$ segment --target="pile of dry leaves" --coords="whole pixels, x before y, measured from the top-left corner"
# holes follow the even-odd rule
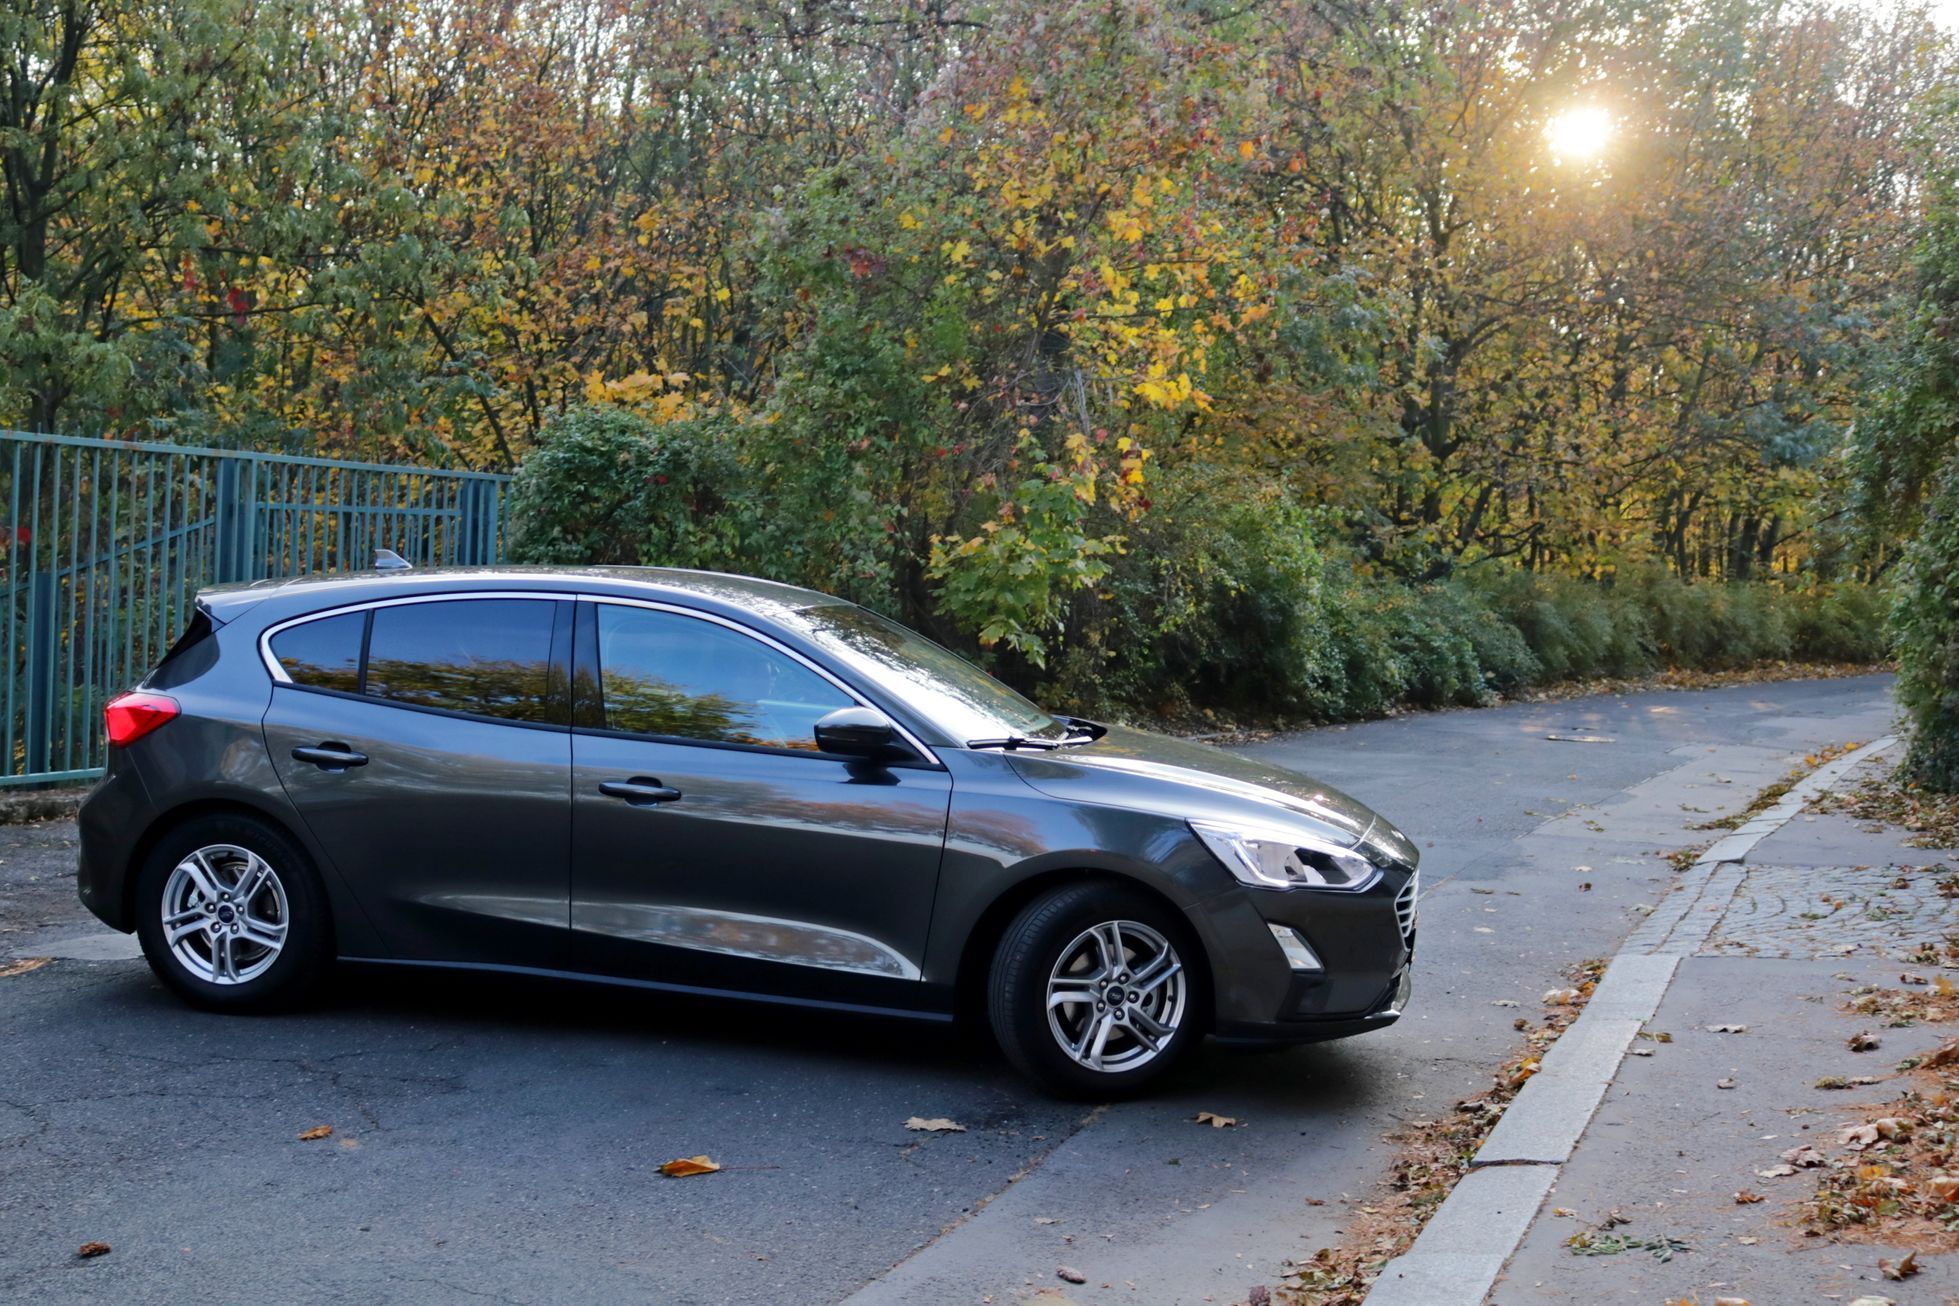
[[[1875,1109],[1866,1121],[1845,1126],[1837,1142],[1842,1155],[1824,1158],[1815,1194],[1802,1204],[1801,1217],[1806,1234],[1832,1235],[1856,1241],[1907,1242],[1920,1251],[1959,1249],[1959,1097],[1959,1039],[1934,1052],[1911,1076],[1913,1083],[1897,1098]]]
[[[1932,848],[1959,848],[1959,795],[1936,794],[1901,780],[1894,771],[1869,778],[1850,791],[1824,794],[1815,805],[1816,810],[1839,812],[1857,819],[1904,828],[1912,833],[1909,846]]]
[[[1863,1111],[1863,1119],[1843,1125],[1832,1154],[1803,1147],[1799,1165],[1819,1171],[1816,1191],[1798,1209],[1805,1234],[1857,1241],[1908,1243],[1918,1251],[1959,1249],[1959,1037],[1925,1056],[1900,1063],[1902,1091],[1894,1099]],[[1846,1008],[1894,1027],[1959,1019],[1959,989],[1942,975],[1929,983],[1907,974],[1908,989],[1868,989],[1855,992]],[[1900,1278],[1915,1271],[1915,1258],[1909,1257],[1885,1271]],[[1877,1040],[1866,1032],[1856,1039]]]
[[[1579,1015],[1605,969],[1605,961],[1589,961],[1567,971],[1573,985],[1544,994],[1545,1016],[1540,1025],[1520,1016],[1514,1023],[1525,1040],[1494,1074],[1492,1088],[1459,1101],[1452,1112],[1439,1119],[1417,1119],[1386,1138],[1397,1148],[1385,1192],[1359,1206],[1346,1227],[1341,1245],[1321,1249],[1307,1261],[1296,1265],[1273,1299],[1294,1306],[1359,1306],[1384,1265],[1408,1247],[1469,1166],[1472,1158],[1518,1091],[1537,1071],[1544,1053]]]

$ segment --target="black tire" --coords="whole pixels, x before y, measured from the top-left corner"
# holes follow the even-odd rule
[[[1195,940],[1182,915],[1148,895],[1109,881],[1089,881],[1052,890],[1028,904],[1005,930],[996,949],[988,979],[988,1012],[994,1035],[1007,1059],[1020,1071],[1054,1094],[1077,1099],[1108,1100],[1133,1094],[1174,1067],[1202,1037],[1210,1002],[1205,964]],[[1182,985],[1174,1028],[1143,1061],[1095,1069],[1072,1056],[1062,1041],[1072,1022],[1102,1020],[1085,1006],[1063,1008],[1053,1023],[1048,1010],[1048,983],[1065,957],[1076,954],[1086,933],[1113,923],[1144,927],[1132,935],[1153,933],[1172,949]],[[1118,1027],[1110,1041],[1137,1055],[1146,1050],[1133,1026]],[[1145,995],[1145,1009],[1159,1016],[1164,1012],[1146,1005],[1159,995]]]
[[[148,854],[138,872],[135,895],[137,932],[145,957],[160,980],[186,1002],[205,1009],[232,1012],[259,1012],[286,1009],[305,1002],[320,990],[334,955],[329,903],[313,864],[291,838],[271,824],[241,813],[199,817],[168,832]],[[237,973],[257,972],[231,982],[218,982],[178,956],[167,940],[164,922],[166,890],[172,890],[172,874],[196,851],[215,848],[238,850],[260,858],[277,880],[254,897],[262,905],[270,903],[284,911],[284,938],[266,966],[267,949],[246,939],[225,955],[252,958]],[[220,889],[229,869],[242,863],[242,858],[219,856],[206,861],[217,868]],[[195,953],[202,948],[215,970],[216,946],[201,933],[186,945]]]

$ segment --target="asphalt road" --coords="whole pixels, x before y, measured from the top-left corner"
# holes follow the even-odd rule
[[[1150,1100],[1090,1110],[1049,1101],[1017,1080],[980,1039],[960,1031],[546,984],[351,975],[329,1005],[292,1017],[224,1018],[187,1011],[89,925],[72,899],[72,825],[0,828],[0,957],[67,954],[0,983],[0,1300],[69,1301],[838,1301],[1013,1301],[1055,1281],[1061,1264],[1088,1275],[1074,1301],[1233,1301],[1334,1238],[1386,1168],[1383,1132],[1481,1087],[1515,1041],[1513,1000],[1529,1012],[1570,962],[1608,954],[1670,881],[1663,852],[1708,837],[1689,828],[1745,801],[1815,747],[1879,735],[1891,720],[1888,681],[1872,678],[1601,698],[1429,715],[1297,735],[1252,748],[1319,775],[1384,810],[1423,845],[1425,890],[1414,1007],[1394,1030],[1336,1044],[1249,1056],[1207,1048]],[[661,1178],[659,1163],[699,1152],[727,1167],[715,1176]],[[952,1117],[966,1132],[928,1135],[904,1129],[911,1115]],[[1237,1117],[1244,1125],[1218,1131],[1192,1121],[1198,1109]],[[88,1261],[74,1253],[92,1239],[115,1249]],[[334,1135],[304,1143],[296,1135],[324,1123]]]

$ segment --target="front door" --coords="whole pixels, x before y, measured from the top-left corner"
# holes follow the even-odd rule
[[[294,805],[394,954],[402,959],[562,966],[569,919],[570,767],[568,665],[572,603],[548,598],[472,597],[384,604],[290,626],[273,634],[268,647],[290,681],[278,684],[263,723],[271,758]]]
[[[906,1005],[916,993],[946,826],[951,780],[936,765],[875,765],[819,753],[814,745],[814,722],[857,698],[780,645],[722,620],[648,603],[581,602],[576,642],[580,699],[573,737],[573,957],[579,967],[710,987],[750,988],[834,1000]]]

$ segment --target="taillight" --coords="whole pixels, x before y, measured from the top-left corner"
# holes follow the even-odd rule
[[[168,696],[144,691],[130,691],[117,696],[106,704],[104,712],[108,743],[113,747],[124,747],[147,735],[179,715],[180,709],[176,701]]]

